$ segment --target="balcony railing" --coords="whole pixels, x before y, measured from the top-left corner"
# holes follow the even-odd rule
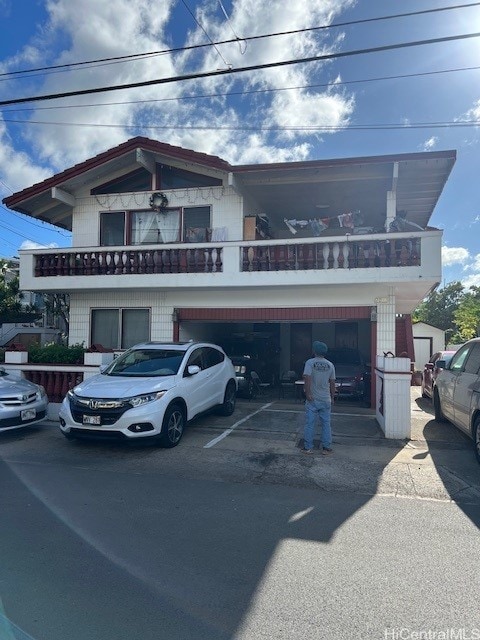
[[[396,240],[385,239],[373,240],[351,240],[300,244],[254,245],[242,247],[242,271],[267,271],[349,269],[380,267],[419,266],[421,259],[421,238],[404,238]]]
[[[149,249],[99,250],[65,251],[37,255],[35,261],[35,277],[58,276],[86,276],[136,274],[199,273],[212,273],[222,271],[222,249],[217,247],[206,247],[201,248]]]
[[[321,241],[289,242],[273,241],[230,243],[224,247],[217,245],[205,245],[192,247],[132,248],[67,250],[45,253],[34,253],[34,277],[160,274],[219,273],[224,271],[224,252],[238,251],[236,260],[240,272],[308,270],[339,270],[390,267],[419,266],[421,262],[421,237],[393,237],[390,233],[388,237],[361,239],[326,239]]]

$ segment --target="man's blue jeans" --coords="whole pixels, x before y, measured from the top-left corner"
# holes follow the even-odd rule
[[[304,449],[312,449],[314,444],[315,427],[317,415],[320,420],[322,428],[322,437],[321,439],[323,447],[330,448],[332,443],[331,424],[330,420],[331,414],[331,401],[322,400],[310,401],[306,400],[305,405]]]

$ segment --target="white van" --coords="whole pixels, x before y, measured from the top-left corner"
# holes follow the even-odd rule
[[[435,412],[435,418],[438,422],[447,420],[463,431],[473,439],[477,460],[480,464],[480,338],[475,338],[462,345],[450,361],[437,361],[437,367],[442,368],[436,379],[433,397]]]

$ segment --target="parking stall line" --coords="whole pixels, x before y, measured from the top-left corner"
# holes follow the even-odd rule
[[[228,436],[234,429],[265,409],[272,405],[272,403],[267,403],[252,413],[246,416],[227,429],[221,434],[212,440],[207,443],[203,448],[210,448],[214,446],[219,442]]]

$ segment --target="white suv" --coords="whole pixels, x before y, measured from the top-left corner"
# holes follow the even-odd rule
[[[62,404],[59,415],[61,432],[69,439],[84,436],[124,439],[155,437],[163,447],[173,447],[178,444],[183,434],[186,423],[197,415],[217,406],[223,415],[228,416],[234,413],[237,389],[235,370],[231,361],[220,346],[207,343],[162,343],[148,342],[134,346],[116,359],[100,374],[87,379],[69,392]]]
[[[436,366],[442,369],[437,376],[434,387],[433,396],[436,420],[441,421],[447,419],[473,439],[475,448],[475,452],[478,462],[480,462],[480,338],[475,338],[465,343],[453,356],[450,361],[438,360]]]

